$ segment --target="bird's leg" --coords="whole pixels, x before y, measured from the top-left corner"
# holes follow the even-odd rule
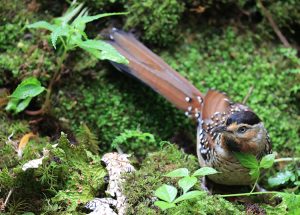
[[[212,190],[209,189],[208,186],[207,180],[205,176],[201,178],[201,189],[204,190],[207,194],[211,195],[212,194]]]

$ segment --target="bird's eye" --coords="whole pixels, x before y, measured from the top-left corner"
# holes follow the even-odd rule
[[[247,131],[247,127],[243,126],[239,128],[238,129],[238,133],[245,133]]]

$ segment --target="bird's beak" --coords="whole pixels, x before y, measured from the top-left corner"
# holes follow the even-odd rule
[[[220,133],[228,132],[227,127],[225,126],[219,126],[215,128],[214,127],[213,132]]]

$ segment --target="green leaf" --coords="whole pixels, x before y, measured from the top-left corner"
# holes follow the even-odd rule
[[[154,205],[158,207],[162,210],[164,210],[175,207],[176,205],[173,203],[166,202],[162,201],[156,201],[155,200]]]
[[[189,170],[186,168],[180,168],[175,170],[174,170],[165,175],[165,176],[170,177],[182,177],[189,176]]]
[[[32,98],[38,95],[43,92],[46,89],[40,85],[42,84],[34,77],[30,77],[22,81],[11,95],[9,98],[11,98],[10,99],[6,107],[7,112],[8,111],[13,111],[16,113],[18,113],[24,110],[29,104]]]
[[[56,21],[59,24],[65,25],[66,24],[72,19],[73,19],[75,15],[79,13],[83,6],[83,4],[72,3],[72,4],[62,17],[57,18]]]
[[[183,178],[178,181],[178,185],[183,189],[183,193],[185,193],[197,183],[197,178],[193,176],[187,176]]]
[[[51,34],[51,41],[54,48],[56,49],[56,44],[58,37],[64,36],[68,36],[69,32],[69,26],[61,26],[56,28],[55,28],[53,32]]]
[[[36,85],[28,84],[29,85],[18,86],[11,96],[9,96],[14,98],[21,99],[25,99],[29,97],[34,97],[38,95],[44,91],[45,89],[44,87]]]
[[[164,184],[155,191],[155,196],[163,200],[168,202],[172,202],[176,197],[177,193],[177,189],[175,187],[168,185]]]
[[[271,167],[272,167],[273,164],[275,160],[275,154],[270,154],[265,156],[264,156],[260,162],[260,167],[263,168],[267,169]]]
[[[29,104],[32,99],[32,97],[29,97],[25,99],[20,102],[17,106],[15,112],[18,113],[24,110]]]
[[[214,174],[220,173],[213,168],[209,167],[203,167],[195,171],[192,175],[193,176],[204,176]]]
[[[202,191],[192,191],[188,192],[184,194],[176,199],[175,199],[174,203],[177,203],[181,201],[190,199],[203,195],[204,192]]]
[[[99,59],[102,60],[106,59],[109,60],[119,63],[123,64],[127,64],[129,63],[127,59],[118,52],[114,47],[107,43],[103,41],[99,40],[85,40],[87,41],[83,41],[77,45],[81,46],[80,47],[87,51],[94,56]]]
[[[236,152],[234,154],[237,159],[238,159],[242,166],[243,166],[250,169],[257,169],[259,166],[258,162],[255,156],[251,154],[248,154]]]
[[[45,21],[39,21],[34,23],[33,23],[26,26],[28,28],[41,28],[46,29],[50,31],[54,31],[55,27],[55,26]]]
[[[8,111],[15,111],[17,107],[17,105],[19,101],[19,99],[14,98],[10,98],[10,99],[7,105],[6,106],[5,110]]]
[[[258,178],[260,173],[259,168],[255,168],[257,169],[250,169],[249,174],[251,176],[251,180],[252,178],[253,180]]]
[[[22,81],[18,86],[28,85],[29,84],[41,86],[41,84],[37,78],[35,77],[29,77],[23,80]]]
[[[287,171],[277,173],[274,177],[272,177],[268,178],[268,184],[272,187],[278,186],[286,183],[291,179],[294,177],[294,173],[290,171],[286,170]]]
[[[116,13],[105,13],[92,16],[89,16],[85,15],[86,13],[79,16],[75,19],[71,25],[81,30],[84,30],[85,26],[85,24],[101,18],[109,16],[120,15],[125,15],[129,13],[127,12],[118,12]]]

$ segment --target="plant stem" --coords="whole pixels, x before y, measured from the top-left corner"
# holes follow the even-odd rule
[[[258,180],[260,177],[260,172],[258,176],[259,177],[257,177],[252,189],[250,192],[250,193],[254,193],[253,192],[258,182]],[[259,171],[260,171],[260,170],[259,169]]]
[[[278,162],[286,162],[295,161],[299,161],[300,159],[300,157],[293,158],[287,157],[289,158],[281,158],[275,159],[274,163],[275,161],[275,163]]]
[[[67,56],[67,48],[64,48],[63,54],[61,56],[58,60],[57,65],[57,69],[52,78],[50,81],[47,91],[45,101],[42,108],[43,112],[44,113],[49,111],[51,104],[51,95],[53,87],[53,86],[55,82],[59,76],[62,70],[62,67],[63,63]]]
[[[261,8],[263,15],[265,15],[274,31],[279,39],[284,45],[285,47],[290,48],[291,48],[291,46],[285,36],[284,36],[275,22],[270,12],[266,9],[262,3],[262,1],[261,0],[257,0],[259,1],[257,2],[259,7]]]
[[[225,198],[227,197],[231,197],[244,196],[256,195],[267,194],[278,194],[281,192],[273,191],[267,191],[265,192],[257,192],[243,193],[231,194],[219,195],[217,196]]]

